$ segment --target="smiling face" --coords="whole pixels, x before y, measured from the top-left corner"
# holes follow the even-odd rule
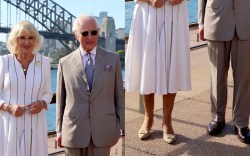
[[[18,49],[18,53],[27,54],[32,54],[33,52],[35,41],[35,36],[33,36],[29,34],[28,35],[25,31],[21,31],[17,37],[17,43]]]
[[[86,18],[84,19],[80,20],[81,24],[78,31],[76,33],[75,31],[75,36],[78,41],[80,42],[80,46],[87,52],[89,52],[93,50],[96,46],[98,42],[98,33],[96,33],[96,31],[98,32],[98,29],[95,20],[91,18]]]

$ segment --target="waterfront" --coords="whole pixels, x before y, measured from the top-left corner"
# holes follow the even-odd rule
[[[131,21],[134,8],[135,4],[133,1],[131,2],[126,2],[125,5],[125,34],[128,35],[129,33]],[[197,21],[198,0],[189,0],[187,6],[188,4],[189,16],[189,23],[196,23]]]
[[[50,104],[49,107],[48,111],[46,113],[47,119],[48,131],[54,131],[55,129],[55,123],[56,109],[56,105],[54,104]],[[56,93],[56,84],[57,70],[51,70],[51,84],[52,92],[55,93]]]

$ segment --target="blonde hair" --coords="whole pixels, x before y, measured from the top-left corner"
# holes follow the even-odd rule
[[[81,28],[85,21],[86,22],[94,22],[95,25],[98,30],[99,28],[99,27],[97,23],[95,18],[93,16],[82,14],[84,15],[81,15],[75,19],[73,23],[72,30],[73,34],[75,34],[79,32]]]
[[[43,39],[44,40],[42,36],[40,36],[37,30],[34,25],[30,22],[26,20],[24,20],[15,24],[14,27],[12,27],[11,31],[7,40],[7,47],[11,54],[16,54],[18,53],[18,49],[17,38],[23,32],[27,33],[28,35],[36,37],[35,38],[35,42],[33,47],[32,52],[35,53],[40,49],[43,43]]]

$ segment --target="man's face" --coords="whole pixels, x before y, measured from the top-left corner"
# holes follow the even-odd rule
[[[79,42],[80,42],[80,46],[87,52],[89,52],[93,50],[96,46],[98,42],[98,29],[94,21],[92,20],[85,20],[81,28],[79,33],[78,31],[76,37]]]

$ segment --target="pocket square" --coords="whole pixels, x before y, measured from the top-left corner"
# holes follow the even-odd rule
[[[112,65],[105,65],[104,70],[105,72],[110,71],[114,70],[112,69]]]

